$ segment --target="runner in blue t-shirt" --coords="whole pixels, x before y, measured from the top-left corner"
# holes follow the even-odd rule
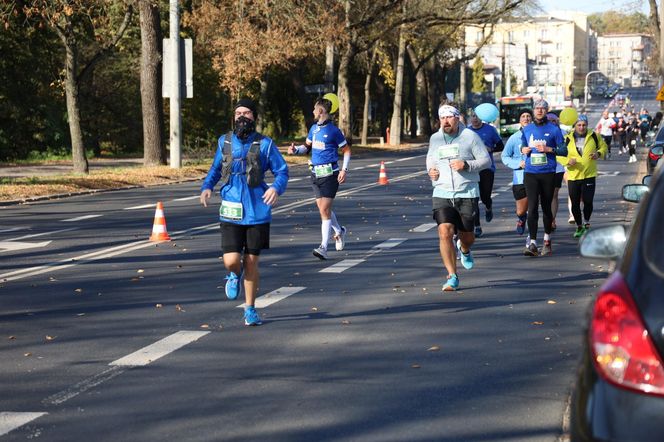
[[[566,156],[567,151],[560,128],[548,121],[546,115],[550,105],[542,99],[534,103],[534,121],[522,129],[521,152],[526,156],[524,172],[524,182],[528,203],[528,211],[527,222],[530,235],[530,243],[523,253],[528,256],[548,255],[552,253],[551,241],[552,225],[553,218],[551,206],[554,193],[556,168],[556,155]],[[538,207],[540,200],[543,215],[544,229],[544,244],[540,253],[536,244],[539,215]]]
[[[480,198],[485,207],[485,221],[490,223],[493,218],[492,203],[491,195],[493,188],[496,167],[492,152],[502,150],[504,146],[503,142],[497,130],[492,126],[481,121],[473,111],[470,118],[470,124],[468,128],[478,134],[486,147],[491,159],[491,166],[479,172],[479,176]],[[482,230],[480,224],[479,210],[475,215],[475,224],[474,233],[476,237],[482,236]]]
[[[340,225],[332,208],[332,204],[341,183],[345,182],[351,154],[347,141],[340,129],[334,125],[330,118],[330,113],[332,105],[331,101],[321,97],[314,105],[313,115],[317,121],[310,129],[304,145],[296,146],[292,143],[287,152],[293,155],[312,153],[311,164],[311,180],[317,204],[321,218],[321,232],[322,238],[320,246],[313,250],[313,255],[323,260],[328,259],[327,248],[330,237],[330,228],[334,230],[335,247],[337,251],[343,250],[345,246],[346,227]],[[338,163],[339,156],[337,152],[341,148],[343,152],[343,164],[340,170]]]

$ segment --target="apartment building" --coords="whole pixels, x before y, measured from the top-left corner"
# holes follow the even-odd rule
[[[490,40],[479,52],[485,63],[505,67],[504,72],[513,72],[520,92],[530,92],[557,91],[568,99],[573,80],[583,80],[589,71],[594,60],[592,52],[594,33],[589,26],[586,13],[561,11],[547,16],[526,17],[508,21],[503,21],[495,25]],[[465,32],[466,52],[479,46],[490,30],[479,26],[467,26]]]
[[[649,81],[650,76],[647,63],[652,54],[654,46],[654,40],[652,36],[645,34],[613,34],[597,37],[598,57],[598,69],[604,73],[610,80],[626,86],[640,87]]]

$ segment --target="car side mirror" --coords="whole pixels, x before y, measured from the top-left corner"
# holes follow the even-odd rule
[[[645,175],[642,180],[642,184],[649,187],[650,186],[650,182],[652,177],[652,175]]]
[[[616,259],[622,256],[626,242],[626,233],[625,228],[621,225],[611,226],[588,230],[581,239],[579,246],[581,256],[591,258],[597,258]]]
[[[622,195],[623,199],[629,202],[639,202],[648,191],[648,186],[641,184],[629,184],[623,186],[622,191]]]
[[[664,152],[664,146],[660,145],[658,145],[651,148],[651,152],[655,155],[657,155],[661,156]]]

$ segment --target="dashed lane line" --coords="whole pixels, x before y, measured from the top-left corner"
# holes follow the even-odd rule
[[[366,261],[365,259],[345,259],[341,261],[336,263],[329,267],[323,269],[318,272],[322,273],[340,273]]]
[[[74,222],[89,219],[95,218],[103,216],[104,215],[98,214],[92,214],[90,215],[86,215],[68,219],[62,220],[62,222]]]
[[[26,235],[19,237],[6,240],[7,241],[18,241],[31,238],[35,238],[37,237],[51,235],[64,232],[78,230],[78,228],[74,227],[72,228],[61,229],[59,230],[53,231],[40,233],[36,234],[32,234]]]
[[[22,269],[0,274],[0,282],[7,282],[22,279],[27,277],[69,268],[77,265],[120,255],[132,251],[154,246],[154,243],[148,240],[141,240],[105,249],[39,266]],[[218,223],[214,223],[185,230],[174,232],[170,235],[172,239],[177,239],[184,236],[192,236],[204,231],[218,229]],[[277,214],[310,204],[315,202],[315,198],[312,197],[294,202],[273,210],[272,213]],[[375,187],[382,186],[377,183],[370,183],[337,193],[337,196],[344,196],[354,194]],[[416,177],[425,174],[424,170],[408,174],[397,177],[391,179],[391,184]]]
[[[161,358],[186,345],[197,340],[211,332],[208,331],[179,331],[165,338],[124,357],[110,363],[109,366],[127,366],[131,367],[147,365]]]
[[[287,298],[301,291],[306,289],[306,287],[282,287],[278,289],[256,298],[255,303],[255,307],[261,309]],[[243,304],[237,306],[237,308],[245,308],[247,304],[243,303]]]
[[[0,436],[2,436],[17,428],[26,424],[46,414],[45,412],[0,412]]]
[[[393,248],[407,240],[407,238],[392,238],[372,247],[362,258],[346,259],[320,270],[319,273],[340,273],[366,261],[370,257],[383,250]]]
[[[426,232],[437,226],[437,224],[435,223],[426,223],[418,226],[412,229],[413,232],[421,233],[422,232]]]

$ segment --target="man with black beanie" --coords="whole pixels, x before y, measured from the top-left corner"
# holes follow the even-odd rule
[[[221,227],[223,262],[229,273],[226,277],[225,293],[230,300],[236,299],[243,288],[245,292],[245,325],[252,326],[260,325],[261,321],[255,306],[255,302],[259,280],[258,261],[262,249],[269,249],[269,238],[271,217],[271,209],[286,189],[289,176],[287,165],[277,147],[271,139],[255,131],[255,123],[257,116],[256,105],[251,99],[243,98],[236,103],[234,110],[234,129],[219,138],[217,150],[211,167],[201,188],[200,202],[206,207],[215,185],[221,181],[220,195],[222,200],[219,215]],[[264,173],[269,170],[274,176],[274,182],[269,186],[264,182]]]

